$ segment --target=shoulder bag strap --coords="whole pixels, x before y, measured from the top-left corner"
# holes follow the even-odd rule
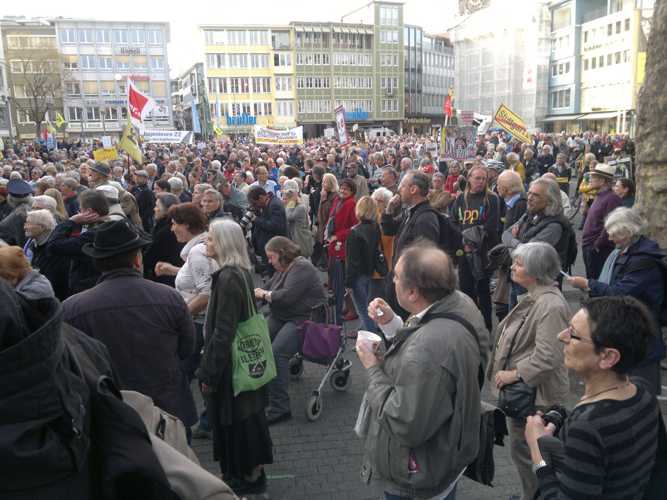
[[[504,364],[503,369],[503,370],[507,370],[509,366],[510,360],[515,342],[517,336],[522,327],[526,320],[528,315],[528,312],[522,319],[522,320],[519,326],[512,337],[507,357]]]
[[[438,313],[436,317],[448,319],[455,321],[459,323],[472,335],[475,340],[477,344],[480,357],[480,364],[478,370],[478,383],[481,390],[484,383],[484,368],[481,362],[482,358],[481,345],[476,331],[472,324],[464,318],[456,314],[452,313]]]

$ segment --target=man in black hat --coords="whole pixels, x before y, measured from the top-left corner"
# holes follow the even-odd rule
[[[12,179],[7,184],[7,203],[12,209],[11,213],[4,218],[0,223],[0,239],[9,245],[24,246],[26,237],[25,236],[24,226],[27,214],[32,205],[32,198],[33,188],[26,182],[19,179]]]
[[[89,187],[95,188],[108,183],[109,179],[111,175],[111,170],[109,166],[100,162],[96,162],[88,167],[89,171]]]
[[[193,398],[180,365],[192,353],[194,346],[194,325],[183,298],[171,287],[144,279],[142,273],[142,249],[151,243],[150,238],[144,236],[127,220],[106,222],[97,229],[93,243],[84,244],[81,250],[94,261],[101,275],[95,287],[68,298],[63,304],[63,320],[106,345],[123,389],[138,391],[152,398],[157,406],[180,418],[187,428],[198,420]]]

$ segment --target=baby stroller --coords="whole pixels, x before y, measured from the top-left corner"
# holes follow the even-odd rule
[[[321,393],[328,380],[333,390],[342,392],[346,391],[350,384],[350,372],[351,362],[343,357],[346,343],[346,336],[342,326],[335,325],[333,319],[333,297],[329,297],[329,303],[322,304],[312,309],[311,320],[306,321],[299,327],[299,334],[302,339],[301,350],[290,359],[289,364],[290,373],[293,379],[299,378],[303,372],[303,364],[304,360],[329,367],[320,383],[306,403],[306,415],[309,421],[316,421],[320,416],[323,407]]]

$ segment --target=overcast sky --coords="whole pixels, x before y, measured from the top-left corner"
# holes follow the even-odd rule
[[[1,0],[0,15],[57,16],[109,20],[168,21],[171,25],[171,42],[169,48],[169,60],[172,77],[181,72],[200,59],[201,48],[196,45],[196,25],[201,24],[287,24],[291,21],[339,21],[342,16],[367,4],[367,0],[313,0],[309,1],[293,0],[244,0],[238,1],[216,0],[108,0],[104,1],[84,0],[25,0],[21,1]],[[443,32],[454,18],[458,4],[457,0],[405,0],[404,5],[404,19],[406,23],[418,25],[433,33]],[[345,21],[356,22],[355,16],[351,15]]]

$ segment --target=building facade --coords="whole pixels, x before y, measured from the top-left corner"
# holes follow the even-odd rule
[[[510,8],[504,0],[490,0],[486,2],[461,2],[460,16],[450,34],[455,47],[456,71],[454,105],[457,109],[493,116],[501,104],[505,104],[522,118],[530,130],[541,126],[547,111],[550,39],[551,28],[550,13],[546,0],[522,3],[521,8]]]
[[[39,136],[40,128],[47,114],[52,122],[56,112],[62,112],[62,87],[60,75],[60,62],[56,40],[54,23],[45,19],[13,18],[2,18],[0,22],[4,52],[4,69],[7,87],[4,95],[3,106],[10,115],[4,121],[7,127],[7,135],[20,139],[34,139]]]
[[[433,127],[442,125],[444,117],[444,100],[449,90],[454,88],[455,64],[453,45],[445,35],[427,35],[420,27],[406,25],[404,29],[405,109],[404,131],[430,133]]]
[[[636,122],[636,103],[639,89],[643,81],[647,40],[653,3],[633,0],[571,0],[554,2],[550,6],[553,21],[552,38],[551,73],[549,92],[549,114],[544,121],[545,130],[573,132],[583,130],[626,133],[633,135]],[[563,41],[565,35],[571,42],[566,48]],[[568,53],[567,61],[562,58],[565,48]]]
[[[204,25],[200,27],[205,49],[204,68],[210,113],[214,125],[230,136],[251,134],[255,124],[271,127],[291,127],[295,125],[293,32],[289,27],[269,26],[242,26]]]
[[[177,130],[189,130],[208,138],[213,134],[213,125],[207,90],[204,63],[197,63],[172,81],[172,101],[174,121],[174,125]]]
[[[5,59],[4,52],[3,36],[1,32],[2,26],[0,23],[0,138],[7,138],[11,139],[15,133],[12,126],[10,108],[10,103],[11,95],[8,84],[7,75],[7,63]]]
[[[161,128],[171,128],[173,123],[167,45],[170,36],[169,23],[100,21],[92,20],[56,19],[55,26],[60,56],[66,130],[69,135],[84,136],[118,135],[127,121],[127,78],[131,79],[138,89],[155,99],[157,106],[145,121],[146,127]]]

